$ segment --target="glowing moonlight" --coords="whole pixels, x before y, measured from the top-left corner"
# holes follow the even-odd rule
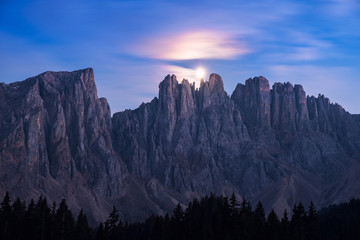
[[[196,77],[200,79],[203,79],[205,75],[205,70],[201,68],[197,68],[199,69],[196,69]]]

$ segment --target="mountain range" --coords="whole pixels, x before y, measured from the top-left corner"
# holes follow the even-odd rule
[[[276,83],[270,88],[268,79],[260,76],[248,79],[244,84],[239,83],[230,97],[224,90],[223,81],[219,75],[213,74],[197,88],[186,80],[178,81],[174,75],[168,75],[159,85],[159,96],[135,109],[116,113],[112,117],[107,99],[98,97],[92,68],[71,72],[46,72],[19,82],[8,84],[0,83],[0,195],[8,191],[13,195],[28,200],[44,195],[50,203],[64,198],[73,210],[78,211],[83,208],[93,222],[105,220],[114,205],[118,208],[121,217],[127,221],[142,220],[152,214],[163,214],[172,210],[177,203],[186,205],[188,201],[211,193],[227,195],[234,193],[240,199],[244,197],[254,204],[260,200],[267,211],[274,209],[279,213],[300,201],[307,205],[312,200],[318,208],[360,196],[360,115],[352,115],[324,96],[307,96],[302,86],[289,83]]]

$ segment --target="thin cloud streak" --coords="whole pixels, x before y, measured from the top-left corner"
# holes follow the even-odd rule
[[[227,32],[213,31],[191,31],[193,32],[188,32],[177,35],[169,36],[163,36],[146,40],[137,44],[131,48],[131,53],[141,56],[150,58],[168,60],[182,60],[205,59],[234,59],[240,56],[251,52],[251,50],[238,40],[238,36]]]
[[[330,0],[325,6],[327,7],[325,8],[327,12],[337,17],[342,17],[351,15],[356,13],[356,11],[359,11],[360,5],[360,3],[356,0]]]

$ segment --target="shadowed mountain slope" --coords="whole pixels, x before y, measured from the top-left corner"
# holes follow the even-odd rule
[[[114,204],[118,207],[123,218],[132,220],[141,219],[153,213],[161,214],[172,209],[179,202],[186,204],[192,198],[212,193],[229,195],[233,192],[254,202],[261,200],[267,210],[274,208],[279,212],[299,201],[308,202],[312,199],[319,207],[360,196],[360,183],[357,177],[360,172],[360,129],[358,116],[350,114],[337,104],[332,104],[325,96],[307,97],[302,86],[288,83],[276,83],[270,88],[268,80],[263,77],[250,78],[243,84],[238,84],[230,97],[225,91],[220,75],[214,74],[197,89],[186,80],[178,82],[175,76],[168,75],[160,84],[158,97],[134,110],[115,113],[112,118],[106,99],[98,98],[92,68],[71,72],[47,72],[24,81],[10,84],[0,84],[0,189],[27,199],[43,194],[51,201],[66,198],[73,210],[86,209],[94,220],[104,220]]]

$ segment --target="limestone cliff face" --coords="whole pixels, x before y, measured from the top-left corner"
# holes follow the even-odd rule
[[[185,79],[181,84],[177,82],[175,76],[167,76],[164,81],[159,84],[159,99],[155,98],[151,103],[141,105],[138,109],[114,114],[113,120],[114,142],[115,148],[126,163],[130,173],[135,175],[144,181],[148,181],[154,178],[167,187],[176,189],[181,192],[205,193],[214,191],[221,192],[222,184],[226,184],[227,178],[222,172],[227,170],[226,164],[222,160],[224,155],[231,156],[226,161],[237,162],[227,151],[240,152],[240,146],[226,146],[227,142],[238,141],[248,138],[246,127],[242,122],[240,113],[224,91],[221,77],[212,73],[209,82],[203,82],[198,90]]]
[[[359,126],[360,124],[360,114],[354,114],[352,115],[354,119],[357,123]]]
[[[95,212],[99,209],[104,209],[104,206],[97,206],[96,199],[88,189],[94,190],[99,196],[109,196],[120,193],[122,185],[122,172],[118,155],[114,154],[111,139],[111,121],[110,110],[106,99],[98,99],[92,68],[73,72],[46,72],[36,77],[30,78],[22,82],[18,82],[7,85],[1,83],[0,92],[1,99],[0,106],[0,154],[1,158],[0,165],[1,172],[0,176],[2,192],[8,190],[27,199],[42,193],[50,199],[74,198],[74,207],[78,208],[85,204]],[[89,197],[89,203],[84,203],[80,198]],[[95,217],[103,213],[94,213]]]
[[[178,82],[174,76],[167,76],[159,86],[159,97],[135,110],[116,113],[113,118],[114,147],[125,162],[131,175],[135,175],[146,183],[155,179],[158,184],[189,196],[212,192],[228,194],[234,191],[240,195],[244,194],[253,201],[263,200],[268,209],[273,207],[280,211],[285,207],[290,207],[297,201],[314,201],[319,205],[327,204],[335,201],[359,194],[345,186],[339,195],[335,196],[334,184],[347,175],[351,168],[358,166],[360,158],[359,128],[353,117],[337,104],[331,104],[325,96],[307,97],[302,86],[288,83],[277,83],[270,89],[268,80],[263,77],[250,78],[244,84],[238,84],[230,98],[224,90],[221,77],[213,73],[208,82],[202,82],[198,90],[185,80]]]
[[[320,206],[359,196],[360,183],[357,177],[360,172],[360,129],[358,116],[349,114],[340,106],[321,95],[307,98],[302,86],[288,83],[277,83],[270,88],[268,80],[263,77],[250,78],[243,84],[238,84],[230,97],[224,90],[223,81],[219,75],[213,74],[197,88],[186,80],[178,81],[175,76],[168,75],[159,85],[159,96],[133,110],[115,113],[111,119],[109,106],[104,98],[98,98],[92,68],[71,72],[47,72],[21,82],[0,85],[0,189],[28,199],[43,194],[52,201],[67,198],[73,209],[85,208],[95,220],[104,220],[113,204],[119,208],[122,216],[127,219],[141,219],[153,213],[160,214],[170,210],[179,202],[185,203],[192,198],[213,192],[219,194],[230,194],[234,192],[239,196],[245,196],[253,202],[262,200],[267,209],[275,208],[279,213],[300,200],[306,203],[311,200]]]

